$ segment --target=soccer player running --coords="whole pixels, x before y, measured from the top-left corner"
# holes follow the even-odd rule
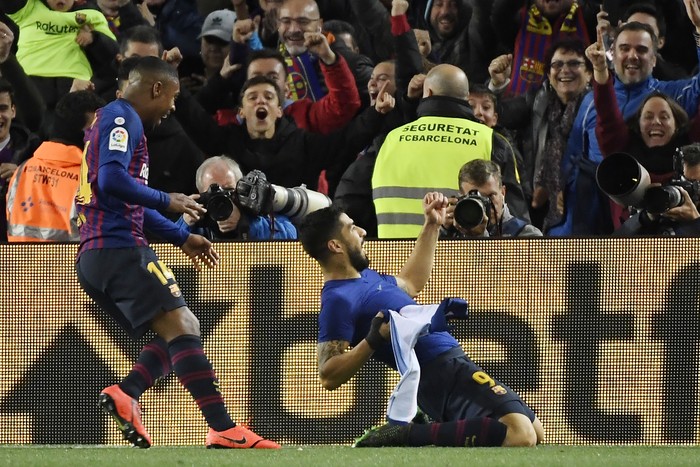
[[[382,275],[369,268],[369,260],[363,246],[365,232],[337,207],[333,206],[308,214],[298,228],[299,238],[306,252],[320,264],[325,283],[321,295],[321,311],[319,316],[318,361],[320,379],[324,389],[333,390],[350,380],[371,357],[397,369],[389,338],[390,330],[380,310],[398,310],[407,305],[417,305],[413,299],[424,287],[432,270],[440,226],[444,221],[448,200],[443,194],[432,192],[423,198],[424,224],[411,254],[397,276]],[[410,446],[533,446],[542,441],[544,435],[541,422],[519,396],[504,384],[492,378],[466,356],[459,343],[449,332],[431,332],[418,339],[415,349],[421,370],[418,392],[418,406],[436,422],[400,424],[391,422],[368,431],[354,443],[356,447]]]
[[[85,292],[135,339],[141,338],[150,328],[158,336],[144,347],[134,367],[124,380],[103,390],[99,397],[99,406],[114,418],[126,439],[139,448],[150,448],[151,440],[142,423],[138,398],[160,377],[168,374],[172,368],[198,405],[209,427],[206,442],[207,448],[280,448],[277,443],[264,439],[246,428],[234,423],[227,412],[213,368],[203,351],[198,320],[188,308],[173,274],[148,245],[144,233],[146,229],[179,246],[199,270],[202,265],[213,267],[218,263],[218,254],[207,239],[179,227],[158,213],[157,209],[188,214],[198,219],[206,210],[195,201],[181,193],[165,193],[148,187],[148,154],[143,127],[154,127],[172,110],[180,88],[176,69],[156,57],[143,57],[129,74],[129,82],[121,98],[98,110],[95,121],[86,133],[86,143],[77,200],[80,226],[80,244],[76,267],[79,281]]]

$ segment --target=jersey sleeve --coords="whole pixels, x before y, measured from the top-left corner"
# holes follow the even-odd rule
[[[99,152],[100,156],[99,167],[112,162],[117,162],[127,170],[138,145],[143,136],[143,127],[140,120],[129,114],[125,111],[106,107],[102,116],[99,122]]]
[[[319,315],[319,327],[318,342],[324,342],[338,340],[352,342],[352,339],[355,327],[353,320],[352,305],[350,299],[335,293],[328,293],[323,296],[321,311]]]

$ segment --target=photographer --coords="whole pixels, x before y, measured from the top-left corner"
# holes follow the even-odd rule
[[[700,236],[700,214],[698,210],[700,191],[700,143],[694,143],[680,148],[680,155],[682,163],[682,177],[678,177],[681,183],[689,189],[677,185],[678,182],[671,182],[670,188],[678,190],[683,198],[678,205],[658,214],[653,214],[644,209],[640,210],[623,223],[621,227],[614,232],[614,236],[662,235],[673,236]]]
[[[500,168],[494,162],[477,159],[464,164],[461,168],[459,174],[460,197],[450,197],[447,212],[441,233],[441,238],[496,237],[533,237],[542,236],[542,232],[526,221],[511,214],[505,202],[506,189],[502,182]]]
[[[185,223],[189,228],[190,232],[200,234],[211,240],[254,240],[277,239],[297,239],[296,229],[290,220],[284,215],[275,215],[273,220],[270,216],[254,216],[242,212],[234,202],[233,209],[229,217],[218,222],[211,218],[211,211],[198,222],[185,213],[178,223]],[[216,156],[207,159],[201,164],[196,173],[196,184],[200,194],[198,199],[202,198],[203,194],[208,193],[214,183],[224,191],[235,190],[238,181],[244,177],[239,166],[232,158],[224,156]]]

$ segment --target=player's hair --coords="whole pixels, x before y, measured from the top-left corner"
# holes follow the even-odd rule
[[[177,69],[158,57],[152,57],[139,57],[129,75],[137,74],[143,77],[146,76],[158,81],[168,79],[175,81],[179,80]]]
[[[239,102],[243,105],[243,98],[246,92],[250,87],[261,84],[268,84],[272,86],[275,90],[278,98],[278,105],[282,106],[284,102],[284,97],[276,82],[270,78],[263,76],[256,76],[249,79],[244,83],[240,92],[239,98]]]
[[[140,25],[129,28],[119,38],[119,53],[123,55],[126,51],[130,42],[135,42],[149,44],[154,44],[158,46],[158,52],[159,56],[162,56],[164,50],[159,31],[153,27],[146,25]]]
[[[306,253],[321,264],[324,264],[330,256],[330,252],[327,246],[328,241],[338,235],[340,230],[340,217],[344,212],[338,205],[331,205],[330,207],[324,208],[308,214],[298,223],[298,237]]]
[[[137,56],[133,56],[123,60],[119,65],[117,76],[117,81],[127,81],[131,72],[134,68],[141,57]]]

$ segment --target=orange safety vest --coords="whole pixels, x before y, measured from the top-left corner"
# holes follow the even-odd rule
[[[19,166],[10,180],[7,195],[7,233],[9,242],[45,242],[78,241],[79,237],[76,221],[77,216],[74,201],[79,182],[79,176],[83,150],[75,146],[49,141],[41,144],[32,157]]]

